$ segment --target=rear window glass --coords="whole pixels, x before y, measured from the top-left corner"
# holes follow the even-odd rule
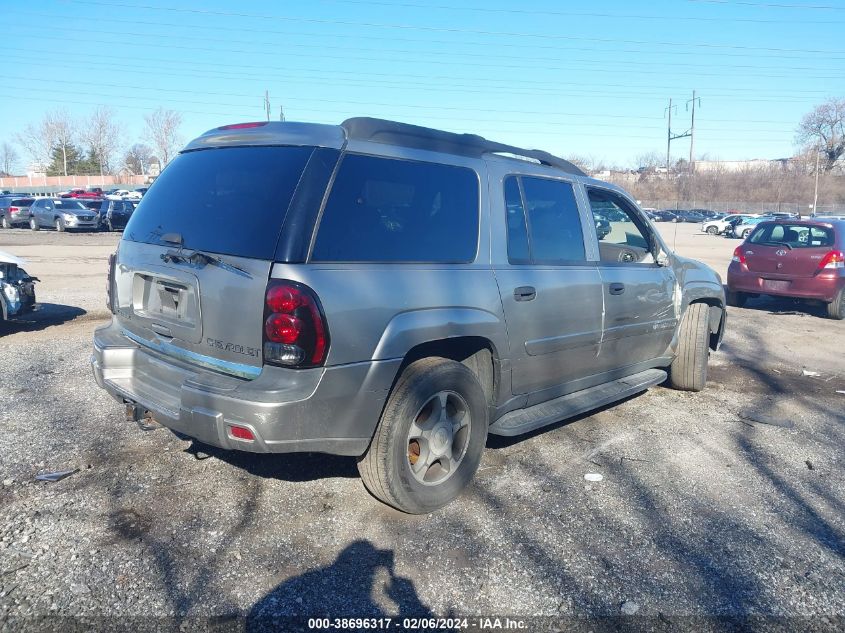
[[[313,147],[239,147],[233,148],[200,150],[181,154],[172,161],[149,189],[135,210],[124,233],[125,240],[161,245],[160,237],[168,233],[181,234],[184,248],[259,259],[273,259],[282,224],[292,196],[307,161],[313,151]]]
[[[792,248],[809,248],[832,247],[835,242],[835,236],[833,230],[829,228],[802,224],[778,224],[765,225],[757,230],[749,239],[750,243],[765,245],[786,245]]]
[[[479,186],[475,172],[468,168],[431,163],[356,155],[347,155],[340,167],[321,219],[311,261],[342,262],[469,262],[475,259],[478,238]]]
[[[35,201],[31,198],[25,198],[23,199],[13,199],[11,202],[11,206],[30,206]]]

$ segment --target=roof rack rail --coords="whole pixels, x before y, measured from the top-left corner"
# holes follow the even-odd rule
[[[415,125],[368,117],[356,117],[345,120],[340,126],[345,130],[348,139],[355,139],[474,157],[480,157],[485,154],[501,153],[533,159],[545,165],[557,168],[565,172],[582,176],[586,175],[582,170],[572,163],[542,150],[531,150],[494,142],[477,135],[454,133]]]

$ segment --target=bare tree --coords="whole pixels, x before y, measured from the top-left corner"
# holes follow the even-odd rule
[[[18,154],[14,147],[9,142],[3,142],[0,146],[0,173],[7,175],[11,175],[13,169],[18,159]]]
[[[61,151],[63,156],[63,175],[68,176],[67,162],[68,150],[74,144],[77,134],[77,125],[67,111],[63,110],[56,110],[46,115],[42,125],[49,129],[53,139],[53,145],[57,146]]]
[[[801,144],[815,147],[824,154],[825,158],[824,172],[829,172],[833,170],[837,160],[845,154],[845,99],[831,99],[818,106],[812,111],[804,116],[798,128],[797,135],[797,141]]]
[[[80,136],[82,141],[90,148],[93,159],[98,163],[101,177],[108,170],[113,156],[117,149],[121,132],[120,126],[115,119],[113,111],[108,107],[98,106],[84,126]]]
[[[147,137],[157,151],[162,163],[162,167],[167,164],[182,142],[179,132],[179,128],[182,122],[182,115],[178,112],[160,108],[145,116]]]
[[[56,147],[61,150],[63,157],[63,173],[67,176],[67,156],[69,148],[73,145],[76,134],[76,124],[65,110],[57,110],[45,115],[37,125],[30,124],[16,137],[18,141],[36,162],[46,165],[50,163],[53,151]]]
[[[147,173],[150,164],[154,158],[153,151],[148,145],[141,143],[136,143],[127,150],[123,162],[127,169],[134,175],[141,175]]]

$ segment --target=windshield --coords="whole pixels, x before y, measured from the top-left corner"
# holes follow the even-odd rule
[[[148,190],[134,212],[124,233],[124,239],[153,244],[162,244],[161,237],[169,232],[181,235],[184,248],[259,259],[272,259],[288,207],[305,165],[313,151],[313,147],[237,147],[186,152],[172,161]]]
[[[71,199],[57,199],[52,202],[57,209],[69,211],[82,210],[88,210],[81,202]]]

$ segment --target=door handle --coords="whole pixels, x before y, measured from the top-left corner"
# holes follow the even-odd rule
[[[536,289],[531,286],[522,286],[514,289],[514,299],[517,301],[528,301],[533,300],[536,296]]]
[[[625,287],[623,283],[611,283],[609,286],[609,293],[612,295],[620,295],[624,293]]]

